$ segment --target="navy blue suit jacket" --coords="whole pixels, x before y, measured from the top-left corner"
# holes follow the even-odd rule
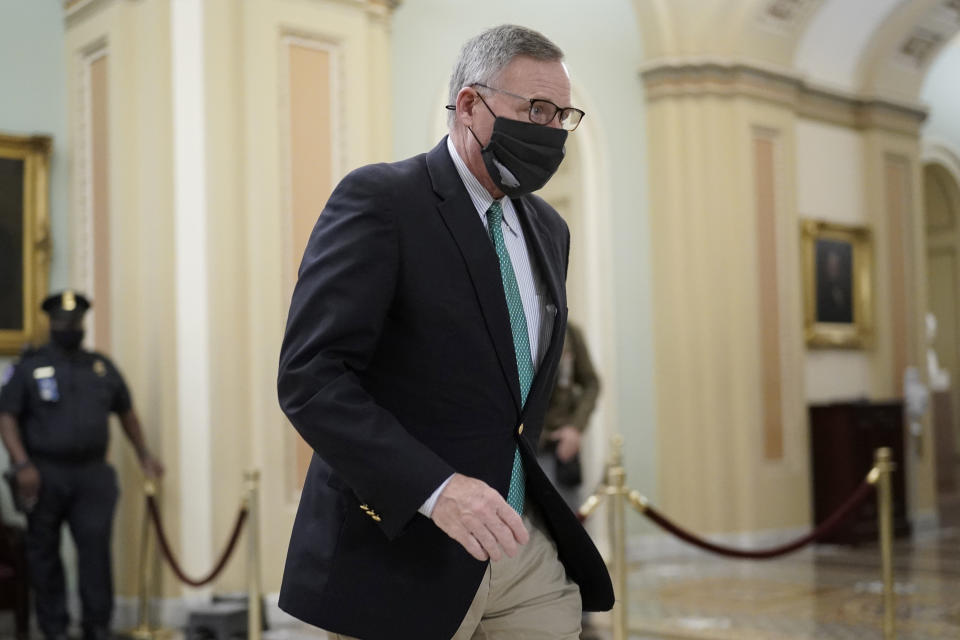
[[[280,358],[278,388],[281,407],[313,452],[291,538],[280,597],[280,607],[298,618],[327,630],[370,640],[447,640],[456,632],[486,569],[417,509],[454,472],[481,479],[506,496],[515,447],[519,446],[527,476],[527,496],[539,507],[568,574],[580,587],[585,610],[606,610],[613,606],[613,589],[604,563],[585,531],[541,471],[534,455],[561,352],[567,313],[564,287],[569,247],[569,230],[557,212],[535,195],[514,199],[531,257],[539,269],[548,293],[548,319],[553,325],[548,349],[522,408],[511,329],[496,253],[442,140],[431,152],[396,163],[366,166],[349,174],[334,190],[308,241],[293,296]]]

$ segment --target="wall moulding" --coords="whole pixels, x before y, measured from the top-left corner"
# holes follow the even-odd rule
[[[85,19],[98,13],[119,1],[120,0],[66,0],[64,3],[64,17],[66,25],[69,27]],[[135,1],[133,0],[126,0],[129,2]]]
[[[402,0],[311,0],[317,4],[335,2],[344,5],[362,8],[372,15],[380,17],[390,17],[395,10],[402,4]],[[80,2],[91,0],[70,0]]]
[[[121,0],[63,0],[64,17],[68,25],[72,24],[89,16]],[[342,4],[363,8],[374,17],[387,19],[391,17],[393,12],[400,6],[403,0],[335,0]],[[330,0],[313,0],[318,3]],[[138,0],[125,0],[132,3]]]
[[[400,6],[402,0],[367,0],[365,2],[368,12],[385,17],[392,15],[392,12]]]
[[[880,129],[919,137],[920,128],[927,116],[927,111],[922,106],[878,98],[851,95],[811,85],[802,78],[785,72],[736,62],[704,61],[677,62],[671,61],[649,65],[640,71],[648,103],[671,98],[705,96],[746,97],[776,104],[793,110],[797,115],[857,129]]]

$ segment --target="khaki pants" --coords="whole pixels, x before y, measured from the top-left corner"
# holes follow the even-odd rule
[[[554,542],[545,531],[537,515],[532,515],[529,505],[523,519],[531,538],[514,558],[503,557],[500,561],[489,563],[481,583],[460,627],[451,640],[577,640],[580,634],[582,605],[578,585],[567,578],[565,571],[558,558]],[[331,634],[332,638],[340,640],[359,640],[347,636]]]

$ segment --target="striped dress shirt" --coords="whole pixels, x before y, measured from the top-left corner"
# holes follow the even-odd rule
[[[537,369],[546,353],[552,328],[545,312],[547,297],[539,272],[529,255],[518,215],[510,198],[504,197],[499,200],[503,211],[503,234],[522,300],[529,338],[532,362]],[[459,155],[450,138],[447,137],[447,148],[459,174],[481,219],[486,230],[488,224],[486,213],[494,199],[467,167]]]
[[[503,234],[520,293],[526,321],[533,365],[537,369],[546,353],[552,329],[552,317],[545,312],[548,298],[539,272],[530,257],[517,213],[511,200],[506,197],[499,199],[503,212]],[[467,190],[484,227],[489,235],[486,213],[494,199],[470,171],[459,155],[450,138],[447,137],[447,148],[462,181]],[[418,509],[424,516],[430,517],[439,495],[450,481],[448,477]]]

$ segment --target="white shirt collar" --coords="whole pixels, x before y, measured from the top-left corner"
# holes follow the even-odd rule
[[[494,199],[473,174],[459,155],[449,135],[447,141],[447,149],[461,179],[485,227],[487,226],[486,213]],[[518,235],[520,227],[517,213],[510,198],[505,196],[497,201],[502,205],[504,220],[511,234]]]

